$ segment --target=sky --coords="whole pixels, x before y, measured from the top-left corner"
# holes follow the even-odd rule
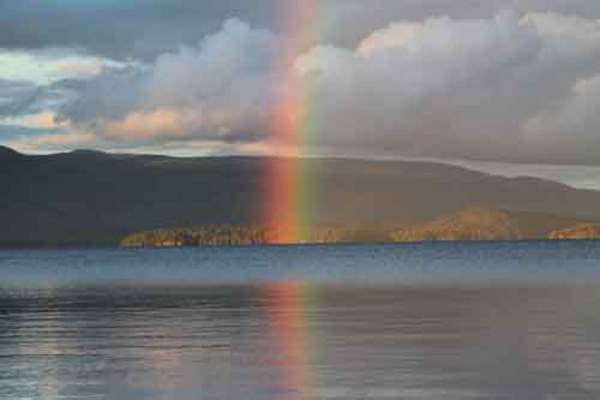
[[[0,144],[28,153],[49,153],[85,148],[117,152],[152,153],[192,156],[236,154],[285,154],[288,143],[273,142],[270,131],[280,93],[301,97],[311,136],[301,149],[301,155],[369,158],[437,159],[499,174],[541,176],[581,187],[600,188],[600,39],[600,2],[593,0],[302,0],[85,0],[0,0]],[[295,25],[293,15],[310,3],[311,15]],[[303,44],[290,55],[290,42]],[[289,84],[290,76],[297,78],[302,87]]]

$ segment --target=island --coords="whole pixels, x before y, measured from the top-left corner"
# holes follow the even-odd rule
[[[385,242],[389,241],[390,235],[387,230],[368,227],[330,226],[319,226],[311,229],[306,238],[300,241],[292,243],[282,243],[278,241],[279,232],[274,228],[255,226],[217,225],[183,228],[159,229],[135,233],[124,238],[121,242],[121,247],[167,247],[200,246],[251,245],[263,245],[276,243],[283,244],[351,243],[362,243]]]
[[[349,243],[411,243],[441,241],[498,241],[564,239],[600,239],[600,224],[581,222],[573,218],[526,212],[516,212],[488,206],[471,207],[427,221],[402,227],[376,226],[317,226],[312,229],[304,240],[288,244]],[[121,247],[171,247],[194,246],[257,245],[275,244],[278,233],[276,229],[257,226],[212,225],[184,228],[157,229],[130,234],[121,241]]]

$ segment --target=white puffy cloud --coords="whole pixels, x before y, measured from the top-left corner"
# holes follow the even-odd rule
[[[251,29],[248,25],[236,19],[225,21],[220,32],[206,37],[195,47],[181,47],[177,52],[162,54],[152,65],[137,69],[119,69],[107,70],[96,78],[83,84],[77,100],[63,108],[60,118],[70,120],[93,129],[101,136],[118,141],[153,141],[174,139],[181,140],[202,138],[225,141],[251,141],[265,134],[266,127],[265,123],[272,95],[270,87],[277,82],[273,65],[277,55],[277,38],[268,31]]]
[[[319,105],[321,143],[332,147],[370,149],[374,153],[408,156],[496,160],[514,162],[600,163],[600,136],[595,133],[595,113],[585,113],[598,94],[589,87],[584,98],[578,86],[600,74],[600,25],[599,21],[548,13],[519,15],[511,10],[497,13],[493,19],[455,20],[448,18],[433,18],[420,23],[395,23],[370,35],[355,51],[331,47],[316,47],[298,60],[296,67],[311,79]],[[578,120],[576,131],[568,124],[547,124],[558,128],[552,130],[540,123],[531,123],[559,110]],[[549,146],[549,139],[569,144],[569,152],[561,145]]]
[[[520,13],[502,10],[492,18],[474,19],[431,18],[420,22],[397,22],[370,34],[354,49],[325,45],[317,46],[298,56],[292,71],[281,71],[281,48],[287,41],[268,31],[255,29],[238,20],[228,20],[218,33],[205,37],[196,47],[183,47],[176,52],[161,55],[152,64],[130,68],[107,69],[78,88],[79,98],[62,108],[58,117],[87,132],[95,132],[101,139],[121,143],[147,143],[202,142],[236,144],[237,148],[260,147],[272,134],[270,127],[279,93],[288,89],[290,73],[299,74],[310,94],[308,104],[312,147],[306,152],[343,155],[423,157],[546,163],[600,164],[600,139],[596,109],[600,103],[600,24],[597,20],[551,13]]]

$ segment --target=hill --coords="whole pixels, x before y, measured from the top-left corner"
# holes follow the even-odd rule
[[[265,158],[251,157],[182,158],[148,155],[112,154],[84,151],[38,156],[20,154],[3,147],[0,153],[0,218],[4,229],[0,229],[0,244],[55,244],[118,243],[124,237],[133,233],[180,226],[185,227],[213,225],[256,226],[259,222],[256,217],[263,206],[263,189],[269,186],[264,173]],[[600,216],[600,191],[578,190],[556,182],[532,178],[509,178],[491,175],[455,166],[428,162],[372,161],[345,159],[304,159],[313,172],[314,216],[317,224],[323,226],[361,226],[376,227],[375,231],[421,223],[474,205],[485,204],[510,212],[535,213],[530,219],[534,225],[547,220],[543,215],[567,215],[569,221],[593,221]],[[291,162],[285,159],[269,159],[271,163]]]
[[[447,241],[456,240],[514,240],[522,238],[520,231],[508,213],[500,210],[489,208],[473,208],[456,213],[449,216],[443,217],[419,226],[402,229],[392,233],[392,240],[397,241],[413,242],[439,240]]]
[[[551,232],[548,238],[555,240],[589,240],[593,239],[595,240],[600,239],[600,224],[585,223],[581,223],[571,227],[564,229],[559,229]]]
[[[6,163],[22,157],[23,155],[10,148],[3,146],[0,145],[0,163]]]
[[[561,228],[576,223],[577,219],[552,215],[527,212],[515,212],[489,207],[472,207],[453,214],[441,217],[425,223],[400,229],[392,232],[391,237],[392,241],[401,242],[439,241],[466,240],[510,240],[533,239],[543,239],[547,238],[551,230]]]

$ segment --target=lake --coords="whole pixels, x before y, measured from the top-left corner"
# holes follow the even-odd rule
[[[600,398],[600,242],[439,243],[424,245],[366,245],[153,249],[0,250],[0,399],[112,399],[118,400],[193,399],[236,400],[399,399],[590,400]]]

